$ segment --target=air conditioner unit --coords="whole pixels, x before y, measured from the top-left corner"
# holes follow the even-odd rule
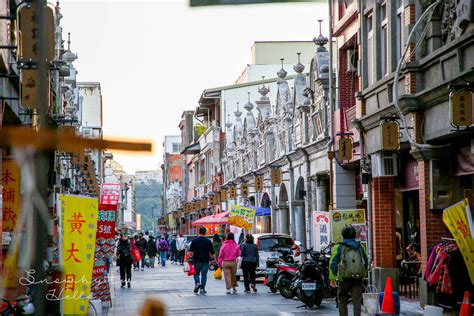
[[[372,164],[372,177],[393,176],[398,176],[398,170],[397,155],[394,153],[377,153],[372,156],[371,160]]]
[[[348,51],[347,49],[347,72],[357,72],[358,58],[358,54],[357,50],[353,49],[349,49]]]

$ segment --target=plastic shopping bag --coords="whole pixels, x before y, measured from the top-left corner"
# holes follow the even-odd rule
[[[187,262],[185,262],[183,269],[184,272],[186,273],[190,271],[190,264]]]
[[[133,262],[137,262],[141,260],[142,258],[140,253],[138,249],[137,248],[133,248],[131,252],[132,254]]]
[[[218,280],[222,279],[222,270],[219,266],[214,273],[214,277],[217,281]]]
[[[188,276],[192,276],[196,274],[196,270],[193,264],[191,263],[189,263],[189,271],[187,273]]]

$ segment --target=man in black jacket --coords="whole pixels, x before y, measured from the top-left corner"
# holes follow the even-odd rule
[[[149,239],[147,245],[147,252],[150,262],[150,268],[154,268],[155,259],[157,254],[157,250],[155,240],[153,236],[151,235],[149,235]]]
[[[138,240],[136,243],[136,245],[139,251],[142,258],[141,261],[141,271],[145,270],[144,269],[145,259],[147,252],[148,245],[143,235],[143,233],[140,233],[139,236]]]

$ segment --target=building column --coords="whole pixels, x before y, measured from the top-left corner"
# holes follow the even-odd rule
[[[296,200],[294,201],[293,202],[293,206],[295,221],[293,227],[294,225],[295,232],[294,239],[304,243],[306,239],[305,212],[305,201],[303,200]]]
[[[284,234],[290,234],[290,228],[289,230],[290,224],[290,217],[288,205],[280,205],[282,204],[278,205],[278,223],[279,225],[278,232]]]
[[[327,176],[325,175],[323,176],[318,176],[315,190],[316,198],[316,203],[315,210],[318,211],[328,211],[327,190]]]

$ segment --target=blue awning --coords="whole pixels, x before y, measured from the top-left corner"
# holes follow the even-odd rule
[[[251,206],[245,206],[247,207],[256,210],[256,216],[271,216],[271,210],[268,208],[253,206],[249,205]]]

